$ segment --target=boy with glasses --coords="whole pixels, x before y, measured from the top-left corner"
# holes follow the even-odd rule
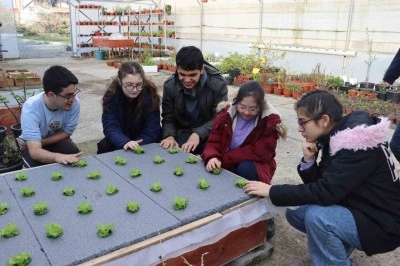
[[[21,123],[22,133],[19,141],[25,167],[34,167],[51,163],[56,163],[67,164],[76,162],[82,154],[76,144],[72,141],[70,137],[77,126],[79,118],[80,103],[76,95],[81,91],[77,88],[78,80],[75,75],[66,68],[61,66],[52,66],[44,72],[43,81],[44,92],[30,97],[23,105],[21,117]]]

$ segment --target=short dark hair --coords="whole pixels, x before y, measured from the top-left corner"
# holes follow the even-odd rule
[[[233,105],[236,105],[243,100],[243,98],[250,96],[252,96],[255,100],[257,104],[257,105],[260,109],[260,114],[264,111],[266,107],[265,102],[265,92],[260,82],[250,81],[241,85],[238,92],[237,96],[233,99]]]
[[[54,65],[56,66],[52,66],[45,71],[43,78],[43,87],[46,94],[51,91],[52,92],[56,94],[60,94],[63,90],[65,88],[72,84],[76,85],[77,83],[78,85],[78,80],[76,76],[69,70],[66,68],[62,66]]]
[[[204,64],[204,58],[202,53],[200,49],[196,47],[192,46],[185,46],[187,47],[182,47],[178,52],[176,56],[176,66],[181,68],[184,70],[201,70]]]

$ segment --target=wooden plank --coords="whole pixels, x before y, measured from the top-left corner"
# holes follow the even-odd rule
[[[230,262],[253,249],[263,244],[266,233],[266,221],[261,221],[247,228],[241,228],[232,232],[217,242],[216,243],[204,246],[175,258],[169,259],[157,265],[159,266],[201,265],[214,266],[220,266]]]
[[[259,197],[255,197],[251,199],[234,206],[225,210],[220,213],[223,215],[225,215],[231,212],[240,208],[256,201],[259,200]]]
[[[150,246],[167,240],[176,236],[195,229],[199,227],[203,226],[216,220],[223,216],[219,213],[214,214],[191,223],[159,235],[143,241],[110,253],[101,257],[92,260],[79,265],[83,266],[96,265],[100,265],[105,263],[133,253]]]

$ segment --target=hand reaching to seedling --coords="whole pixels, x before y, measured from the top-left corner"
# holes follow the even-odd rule
[[[62,164],[71,164],[77,162],[83,154],[83,152],[78,152],[80,153],[72,154],[63,154],[57,153],[55,157],[55,162]]]
[[[125,151],[129,149],[133,149],[131,150],[135,149],[140,146],[140,143],[143,142],[143,139],[139,139],[141,140],[134,141],[130,141],[126,143],[123,147],[123,148]]]
[[[246,183],[244,187],[243,188],[245,193],[252,195],[263,197],[268,197],[271,186],[271,185],[258,181],[246,181]]]
[[[170,148],[171,147],[178,147],[178,144],[173,136],[169,136],[167,137],[160,142],[160,146],[166,149]]]
[[[188,139],[187,142],[183,144],[181,148],[182,148],[183,151],[188,153],[194,151],[196,149],[200,142],[200,138],[198,134],[196,133],[192,133]]]
[[[212,171],[216,168],[221,168],[221,161],[219,159],[215,158],[211,158],[208,162],[206,166],[207,171],[211,172]]]

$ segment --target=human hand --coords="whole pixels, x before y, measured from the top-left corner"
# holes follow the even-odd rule
[[[57,163],[64,164],[71,164],[77,162],[83,154],[83,152],[78,152],[80,153],[72,154],[60,154],[60,153],[55,156],[55,160]]]
[[[129,149],[133,149],[132,150],[140,146],[139,144],[144,141],[142,140],[144,139],[139,139],[141,140],[134,141],[130,141],[126,143],[123,147],[123,148],[125,151]]]
[[[169,136],[167,137],[160,142],[160,146],[167,149],[168,148],[173,147],[177,147],[178,145],[178,144],[173,136]]]
[[[302,149],[305,163],[306,162],[310,162],[314,160],[315,155],[318,150],[316,143],[311,143],[304,141],[303,141],[302,145]]]
[[[182,145],[182,147],[181,147],[184,152],[190,152],[195,150],[199,144],[200,142],[200,138],[198,134],[196,133],[192,133],[188,139],[187,142]]]
[[[386,87],[391,87],[389,86],[393,85],[385,81],[383,81],[383,85]]]
[[[263,197],[268,197],[271,186],[271,185],[258,181],[246,181],[245,185],[243,188],[245,193],[252,195]]]
[[[221,161],[219,159],[215,158],[211,158],[208,162],[206,166],[206,170],[210,172],[214,169],[217,168],[221,168]]]

